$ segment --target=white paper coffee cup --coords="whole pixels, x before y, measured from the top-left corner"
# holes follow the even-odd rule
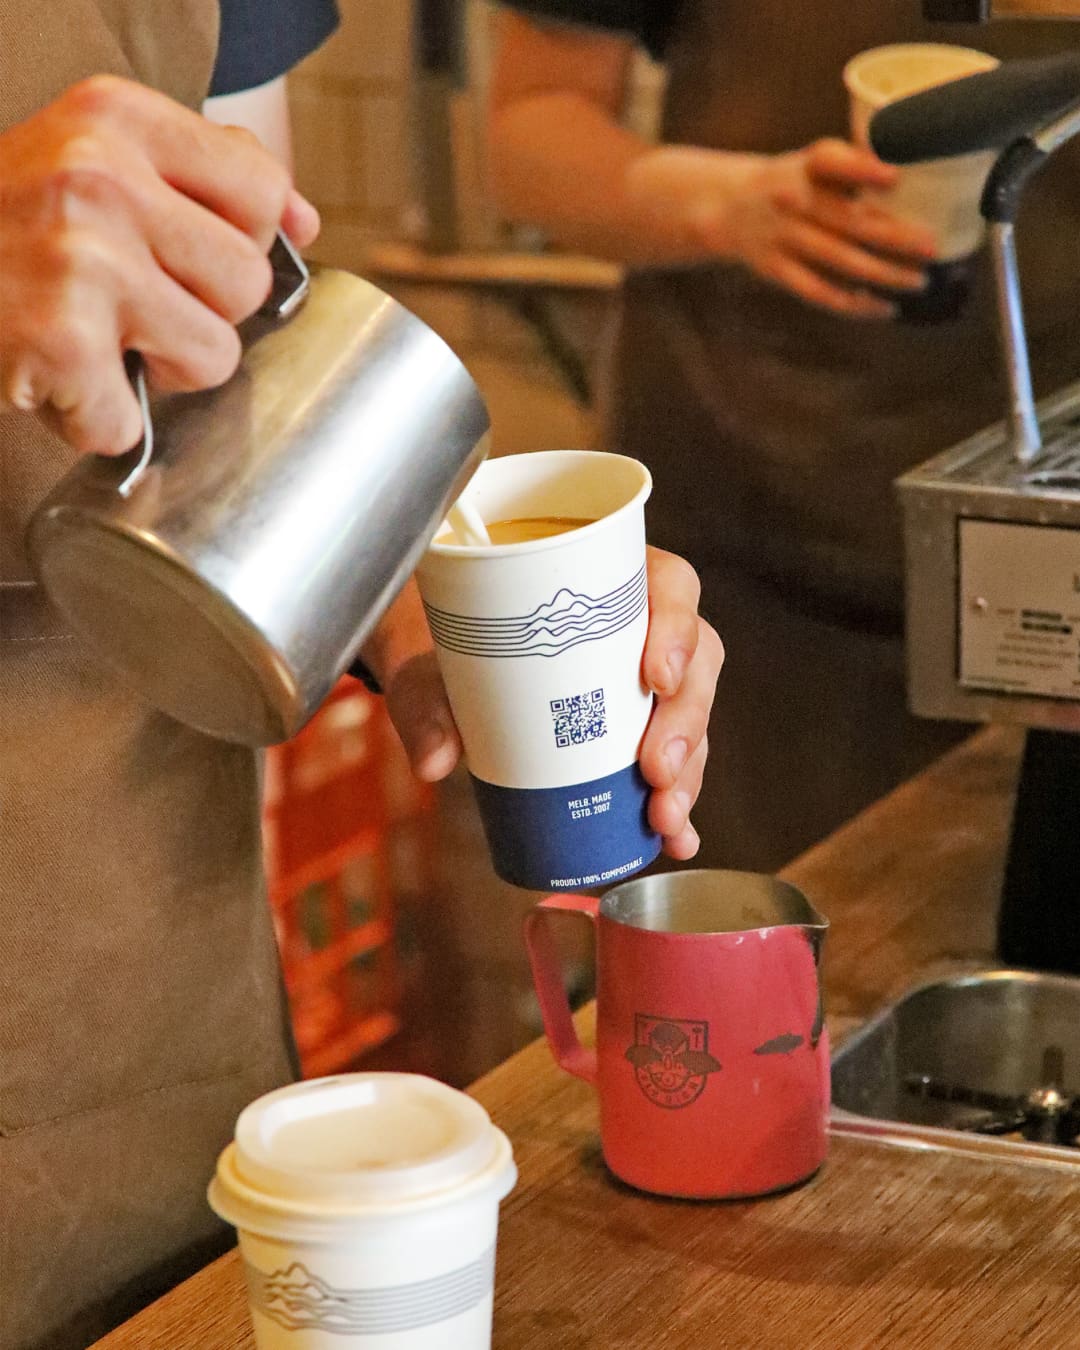
[[[475,1100],[435,1080],[412,1074],[360,1073],[307,1081],[268,1094],[248,1106],[237,1121],[234,1141],[222,1153],[207,1195],[214,1212],[237,1228],[258,1350],[490,1350],[498,1206],[517,1178],[509,1142]]]
[[[438,533],[417,574],[442,674],[462,739],[495,869],[504,880],[531,889],[570,889],[603,885],[632,874],[656,858],[661,842],[646,820],[648,792],[636,761],[654,700],[642,681],[641,665],[648,624],[644,505],[652,486],[648,470],[635,459],[600,452],[565,450],[513,455],[482,464],[463,495],[485,523],[538,516],[592,520],[584,527],[530,542],[462,547]]]
[[[980,245],[986,226],[979,210],[981,193],[998,152],[991,150],[902,166],[897,186],[880,196],[883,205],[899,218],[933,229],[939,243],[939,256],[943,262],[966,257]],[[867,50],[851,59],[844,68],[843,79],[849,95],[852,139],[860,144],[868,145],[868,126],[875,112],[888,105],[940,84],[995,68],[1000,63],[992,56],[974,49],[946,44],[915,43],[890,45]]]

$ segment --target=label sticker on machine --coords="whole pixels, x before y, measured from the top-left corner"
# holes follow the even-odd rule
[[[959,683],[967,688],[1080,701],[1080,529],[963,519],[959,523]]]

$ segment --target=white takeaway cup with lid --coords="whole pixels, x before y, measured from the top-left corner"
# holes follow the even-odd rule
[[[400,1073],[357,1073],[301,1082],[260,1097],[239,1115],[234,1140],[222,1153],[207,1195],[212,1209],[237,1229],[258,1350],[490,1350],[498,1206],[517,1180],[510,1144],[479,1103],[451,1087],[424,1076]]]

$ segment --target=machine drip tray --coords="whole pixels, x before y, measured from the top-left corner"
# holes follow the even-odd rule
[[[1080,1166],[1080,978],[995,967],[917,986],[850,1035],[832,1056],[833,1126],[842,1133],[847,1122],[855,1133],[897,1136],[897,1141],[955,1146],[961,1138],[966,1152],[983,1144],[999,1154],[1008,1149]]]

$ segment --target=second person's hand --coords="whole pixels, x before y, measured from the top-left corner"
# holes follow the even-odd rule
[[[926,283],[926,266],[937,258],[937,243],[930,231],[897,218],[886,209],[880,194],[896,183],[898,171],[869,150],[838,139],[822,139],[800,150],[778,155],[744,155],[683,146],[663,146],[640,157],[629,171],[628,190],[644,211],[662,212],[683,240],[691,260],[729,259],[811,304],[852,318],[890,318],[896,313],[893,302],[878,292],[921,290]]]

